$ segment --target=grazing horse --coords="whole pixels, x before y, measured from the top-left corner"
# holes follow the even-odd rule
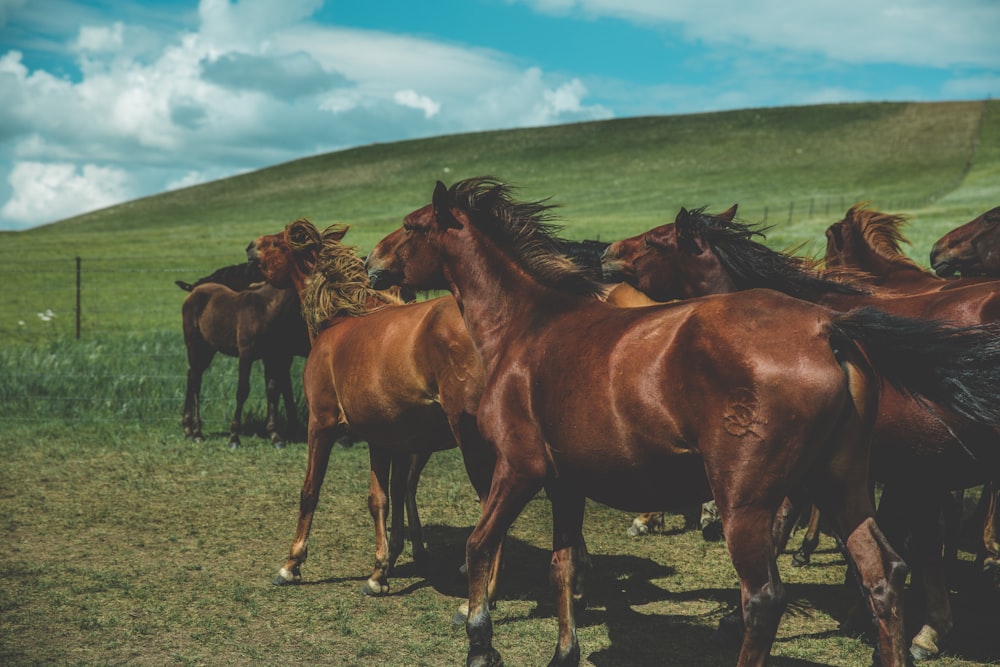
[[[807,483],[853,557],[877,620],[883,665],[906,663],[900,590],[907,569],[875,524],[868,488],[868,444],[881,376],[969,413],[1000,408],[973,398],[998,377],[983,363],[1000,353],[998,346],[986,346],[990,331],[957,331],[866,310],[843,314],[768,290],[639,308],[617,308],[592,297],[601,288],[554,250],[546,203],[513,201],[509,187],[488,177],[435,187],[432,203],[406,216],[403,227],[382,240],[367,258],[375,285],[387,274],[414,289],[447,288],[454,294],[484,367],[485,384],[478,414],[479,428],[498,456],[483,515],[467,541],[469,597],[467,666],[499,665],[487,600],[490,563],[504,536],[526,503],[544,488],[552,504],[553,528],[552,582],[555,589],[560,634],[551,665],[576,665],[580,658],[572,596],[586,497],[626,510],[674,506],[716,497],[731,558],[740,579],[745,622],[739,665],[762,665],[769,653],[785,602],[773,552],[772,524],[784,496]],[[985,356],[969,367],[962,355]]]
[[[277,429],[277,415],[279,396],[284,398],[287,419],[290,429],[295,430],[298,420],[290,376],[290,367],[294,356],[308,356],[309,343],[296,292],[264,285],[257,289],[238,291],[212,280],[211,276],[192,287],[182,306],[183,335],[187,351],[188,368],[183,420],[185,435],[198,443],[203,440],[200,404],[202,377],[217,352],[238,358],[238,378],[235,413],[231,422],[229,448],[239,448],[243,406],[250,393],[250,374],[254,360],[261,359],[264,365],[267,411],[266,428],[274,447],[283,447],[284,439]]]
[[[982,214],[973,220],[947,233],[933,245],[930,256],[930,264],[938,275],[946,277],[959,273],[965,276],[983,276],[1000,277],[1000,211],[1000,207],[996,207]]]
[[[641,235],[612,244],[604,257],[607,273],[620,273],[627,281],[656,299],[686,298],[766,287],[843,311],[860,306],[875,307],[884,312],[927,320],[943,320],[962,327],[994,322],[1000,314],[1000,295],[989,283],[917,294],[872,293],[869,285],[825,279],[810,261],[776,252],[752,239],[763,234],[757,228],[734,221],[730,212],[720,216],[682,209],[673,224],[659,226]],[[924,585],[925,623],[910,649],[919,658],[935,655],[952,622],[936,519],[950,491],[988,483],[1000,468],[1000,441],[996,428],[983,425],[975,414],[957,415],[943,407],[916,400],[889,383],[882,397],[873,435],[872,478],[884,483],[878,522],[894,544],[902,544],[904,533],[913,533],[907,560],[920,565]],[[996,389],[985,395],[995,402]]]
[[[482,446],[474,421],[482,385],[481,367],[452,296],[403,305],[390,294],[371,289],[362,260],[351,247],[340,243],[348,228],[334,225],[321,233],[304,218],[291,223],[281,232],[256,238],[248,247],[248,258],[257,264],[269,282],[298,291],[313,339],[304,374],[304,391],[309,408],[307,469],[301,492],[297,528],[289,556],[274,582],[279,585],[301,581],[301,566],[306,560],[309,533],[334,442],[347,432],[368,441],[371,467],[369,507],[375,527],[376,545],[375,568],[362,591],[372,596],[389,593],[388,573],[403,549],[403,500],[406,495],[414,560],[422,564],[427,557],[415,501],[417,479],[431,453],[459,445],[473,486],[482,498],[487,494],[493,467],[491,453]],[[392,501],[391,532],[387,541],[385,524]]]

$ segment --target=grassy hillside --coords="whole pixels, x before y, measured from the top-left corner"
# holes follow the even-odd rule
[[[1000,101],[921,104],[850,104],[627,119],[539,128],[467,134],[363,147],[299,160],[236,177],[133,201],[30,231],[4,234],[0,255],[8,291],[0,300],[0,337],[19,334],[17,322],[47,309],[69,313],[73,289],[67,288],[74,256],[82,258],[90,302],[84,317],[96,309],[103,324],[116,327],[173,328],[182,293],[171,285],[176,278],[188,280],[243,259],[243,249],[254,236],[279,229],[288,221],[304,215],[320,225],[344,221],[354,226],[349,238],[365,252],[408,212],[426,203],[437,178],[449,183],[468,176],[493,174],[517,184],[523,197],[550,197],[560,205],[567,237],[613,240],[670,220],[680,206],[720,209],[739,202],[741,218],[774,225],[767,242],[781,248],[808,242],[807,251],[820,251],[823,231],[853,203],[867,199],[883,210],[911,215],[912,256],[925,263],[930,244],[947,230],[998,204],[1000,191]],[[133,294],[101,296],[125,282]],[[48,304],[29,298],[29,292],[51,293]]]
[[[366,445],[337,450],[323,491],[303,586],[279,589],[270,584],[291,540],[306,452],[300,441],[277,452],[266,441],[247,437],[237,453],[225,448],[236,382],[236,360],[220,357],[206,375],[202,396],[206,443],[185,441],[180,426],[186,369],[177,278],[190,281],[224,265],[242,262],[247,242],[300,216],[353,225],[348,239],[366,251],[410,211],[428,202],[434,183],[491,173],[519,185],[523,198],[551,197],[561,205],[566,237],[615,240],[672,219],[680,205],[721,210],[738,201],[742,219],[773,224],[767,242],[779,249],[806,242],[809,253],[822,249],[823,231],[857,200],[911,217],[912,256],[925,264],[930,244],[945,231],[1000,203],[1000,102],[837,105],[634,119],[454,136],[365,147],[316,157],[128,203],[25,232],[0,234],[0,458],[0,532],[0,664],[330,664],[449,665],[461,660],[467,645],[464,630],[447,624],[466,591],[456,568],[479,510],[456,450],[435,454],[421,484],[420,500],[434,562],[425,572],[405,554],[393,576],[393,596],[376,600],[357,593],[372,566],[372,530],[365,499],[369,472]],[[579,620],[584,665],[732,664],[736,651],[711,640],[717,621],[739,596],[725,546],[682,531],[678,516],[663,535],[627,541],[629,515],[589,503],[586,532],[595,567],[587,586],[590,605]],[[513,526],[496,624],[497,640],[510,664],[534,664],[553,649],[556,622],[547,583],[551,521],[548,502],[540,494]],[[780,559],[791,600],[774,649],[775,665],[870,665],[870,647],[836,630],[851,595],[841,586],[846,567],[826,536],[815,567],[796,570]],[[954,584],[955,632],[939,665],[959,667],[998,661],[997,595],[975,577],[971,553],[963,549]],[[263,391],[258,363],[245,422],[250,431],[263,425]],[[77,256],[81,262],[82,340],[74,339]],[[907,609],[911,633],[921,617],[918,609]]]

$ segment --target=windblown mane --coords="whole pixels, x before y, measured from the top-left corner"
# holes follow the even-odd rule
[[[831,293],[842,294],[868,294],[867,290],[850,282],[825,278],[816,270],[817,262],[788,254],[775,251],[753,240],[753,236],[764,238],[766,229],[756,225],[729,220],[704,213],[704,209],[696,209],[690,212],[690,232],[709,246],[740,289],[767,288],[785,293],[797,298],[808,299]]]
[[[909,242],[901,231],[906,222],[905,216],[888,214],[870,210],[868,203],[860,203],[850,208],[845,217],[844,221],[854,226],[859,232],[861,237],[870,248],[880,257],[887,261],[908,266],[923,272],[928,272],[904,254],[901,248],[901,244]]]
[[[338,232],[344,232],[348,228],[344,225],[331,225],[321,234],[312,223],[304,218],[289,224],[286,228],[286,238],[291,249],[297,255],[311,255],[313,267],[309,282],[303,293],[302,304],[303,316],[312,335],[317,335],[333,318],[345,316],[352,317],[364,315],[389,304],[399,304],[403,301],[392,294],[372,289],[370,285],[363,259],[358,255],[354,246],[340,244]]]
[[[542,201],[517,202],[512,198],[513,188],[491,176],[462,180],[450,188],[449,195],[452,202],[468,212],[473,223],[512,255],[518,263],[541,283],[580,295],[595,296],[602,294],[605,288],[591,271],[573,261],[566,253],[565,241],[557,236],[562,227],[554,223],[550,212],[555,206]]]

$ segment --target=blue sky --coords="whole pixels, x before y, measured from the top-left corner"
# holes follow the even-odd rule
[[[379,1],[375,0],[0,0],[0,229],[24,229],[149,194],[203,182],[310,155],[373,143],[463,132],[637,116],[852,101],[928,101],[982,99],[1000,94],[1000,2],[993,0],[809,0],[489,0]]]

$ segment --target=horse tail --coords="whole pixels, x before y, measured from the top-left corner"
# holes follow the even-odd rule
[[[193,291],[194,285],[189,283],[179,280],[174,283],[183,290],[189,292]]]
[[[973,421],[996,427],[1000,425],[1000,321],[971,326],[952,326],[939,321],[909,318],[889,314],[872,307],[863,307],[835,316],[833,320],[834,341],[839,336],[855,342],[861,348],[877,375],[896,389],[928,407],[929,402],[948,409]]]

